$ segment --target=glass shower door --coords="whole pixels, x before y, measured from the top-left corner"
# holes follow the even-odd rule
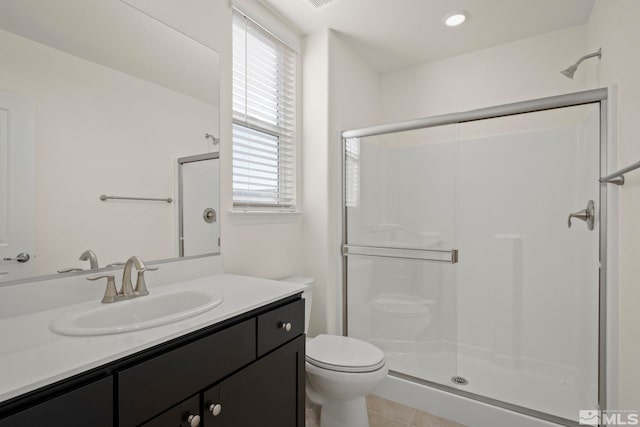
[[[457,130],[458,174],[458,240],[461,256],[458,291],[458,367],[460,375],[468,379],[467,391],[513,405],[576,421],[579,410],[596,409],[598,402],[598,330],[599,222],[589,224],[569,215],[587,208],[589,201],[594,202],[596,218],[599,207],[600,121],[598,104],[592,104],[459,124]]]
[[[455,142],[453,125],[363,138],[345,139],[346,264],[347,282],[347,335],[369,341],[383,349],[390,371],[424,380],[451,385],[451,377],[457,375],[457,326],[456,217]]]
[[[513,115],[481,119],[487,115],[469,116],[464,123],[345,140],[345,238],[346,334],[373,342],[384,350],[391,372],[418,382],[443,384],[467,397],[563,424],[579,422],[579,411],[597,409],[600,405],[600,314],[600,292],[606,291],[599,260],[606,229],[600,230],[601,193],[606,198],[606,190],[599,185],[600,169],[606,159],[601,158],[601,105],[596,103],[523,113],[520,105]]]

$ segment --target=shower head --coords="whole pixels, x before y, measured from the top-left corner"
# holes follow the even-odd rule
[[[573,79],[573,77],[578,68],[579,65],[585,60],[592,57],[598,57],[598,59],[601,59],[602,54],[601,53],[601,47],[597,52],[586,55],[580,58],[576,63],[565,69],[561,71],[562,74],[569,78]]]
[[[566,69],[561,71],[562,74],[571,79],[573,79],[575,73],[578,67],[575,63],[574,65],[572,65]]]

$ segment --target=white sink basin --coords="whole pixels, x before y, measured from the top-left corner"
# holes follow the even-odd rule
[[[224,296],[202,291],[192,290],[180,290],[174,292],[138,297],[128,300],[107,304],[101,304],[97,307],[85,308],[64,314],[53,320],[50,326],[53,331],[63,335],[88,336],[114,334],[131,331],[150,328],[174,322],[198,315],[214,308],[223,302]]]

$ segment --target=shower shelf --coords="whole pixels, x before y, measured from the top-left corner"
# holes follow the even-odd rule
[[[621,169],[618,171],[601,178],[598,180],[602,183],[610,183],[618,185],[623,185],[625,182],[624,174],[634,170],[640,168],[640,161],[639,161],[631,165]]]

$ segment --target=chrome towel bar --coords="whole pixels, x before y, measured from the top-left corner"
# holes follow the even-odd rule
[[[132,197],[128,197],[112,196],[102,195],[98,198],[102,201],[111,200],[126,200],[149,201],[159,201],[168,203],[172,203],[174,199],[170,198],[152,198]]]
[[[610,183],[618,185],[623,185],[625,181],[624,174],[634,170],[640,168],[640,161],[637,162],[618,171],[601,178],[598,180],[602,183]]]

